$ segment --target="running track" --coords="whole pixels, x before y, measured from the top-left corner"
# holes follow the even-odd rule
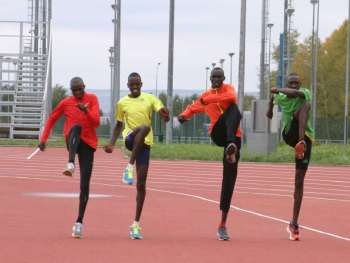
[[[62,148],[50,148],[44,153],[40,153],[28,162],[25,158],[32,152],[33,148],[1,147],[0,166],[0,262],[31,262],[35,263],[54,262],[170,262],[260,262],[264,263],[277,262],[289,263],[293,262],[350,262],[350,167],[326,167],[312,166],[307,176],[304,201],[301,214],[301,223],[307,228],[301,230],[302,242],[292,242],[287,239],[285,220],[289,220],[292,207],[293,175],[293,165],[281,165],[246,163],[241,163],[228,226],[232,238],[230,242],[220,242],[216,240],[216,229],[219,217],[217,199],[218,201],[221,179],[221,164],[216,162],[176,161],[152,161],[149,175],[147,196],[142,221],[144,240],[136,241],[128,239],[128,227],[134,215],[135,199],[135,187],[121,185],[120,175],[126,163],[120,151],[107,156],[100,148],[96,153],[91,193],[110,195],[106,198],[91,198],[88,206],[84,224],[84,238],[76,241],[70,237],[71,226],[76,216],[78,202],[76,198],[53,198],[32,196],[29,194],[48,192],[70,193],[77,192],[79,186],[77,173],[74,178],[67,178],[60,175],[66,161],[66,151]]]

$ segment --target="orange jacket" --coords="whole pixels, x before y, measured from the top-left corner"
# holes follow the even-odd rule
[[[232,103],[237,104],[237,98],[236,93],[233,86],[225,83],[219,88],[217,89],[210,89],[202,93],[200,97],[185,109],[186,110],[179,115],[183,116],[186,119],[190,119],[194,114],[199,113],[205,113],[209,116],[210,120],[209,132],[210,134],[215,124],[219,118]],[[240,138],[242,134],[240,127],[235,135]]]
[[[93,94],[85,93],[81,100],[77,100],[74,96],[70,96],[62,100],[54,110],[49,117],[45,125],[43,133],[40,139],[41,142],[46,142],[55,123],[63,114],[66,117],[64,125],[64,133],[65,137],[67,137],[71,128],[75,125],[81,125],[82,129],[81,135],[81,139],[87,144],[93,148],[96,149],[98,141],[96,133],[96,128],[99,126],[100,122],[99,105],[97,97]],[[78,108],[76,104],[80,102],[88,105],[87,113],[85,113]]]

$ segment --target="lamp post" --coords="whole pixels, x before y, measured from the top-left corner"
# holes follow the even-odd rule
[[[286,75],[290,74],[291,62],[292,61],[291,56],[291,22],[291,18],[295,10],[294,8],[290,7],[289,6],[287,10],[288,20],[288,29],[287,44],[287,66]]]
[[[168,58],[168,73],[167,94],[167,108],[169,109],[170,113],[170,120],[166,125],[166,142],[167,144],[172,143],[173,118],[173,105],[172,101],[173,97],[173,72],[174,60],[173,62],[174,56],[174,36],[175,4],[175,0],[170,0],[169,28],[169,37]]]
[[[208,88],[208,74],[210,69],[211,68],[207,66],[205,69],[205,72],[206,76],[205,74],[206,80],[206,85],[205,83],[206,87],[206,91]]]
[[[161,64],[161,62],[158,62],[156,66],[155,84],[155,96],[158,97],[158,82],[159,68]],[[155,131],[155,135],[159,134],[158,133],[157,125],[158,123],[158,114],[155,114],[155,127],[154,125]]]
[[[245,68],[245,54],[246,34],[246,0],[241,0],[241,4],[240,25],[240,44],[239,57],[239,61],[238,92],[238,98],[239,108],[241,112],[243,112],[244,98],[244,88]]]
[[[159,68],[161,64],[161,62],[158,62],[156,66],[156,75],[155,79],[156,77],[155,82],[155,96],[158,97],[158,82]]]
[[[114,26],[114,44],[112,48],[113,50],[113,81],[112,96],[113,94],[112,101],[112,106],[113,106],[117,103],[120,97],[120,57],[121,23],[121,0],[114,0],[114,4],[111,5],[112,8],[114,13],[114,17],[112,21]],[[115,107],[113,107],[111,114],[112,114],[112,118],[111,123],[115,124],[114,123],[115,109]],[[112,126],[111,129],[113,129],[115,125]]]
[[[233,82],[233,63],[232,65],[233,61],[233,57],[235,53],[233,52],[232,52],[228,53],[228,54],[230,58],[230,83],[232,86]]]
[[[318,52],[318,38],[319,16],[319,0],[312,0],[310,1],[313,6],[313,13],[312,34],[312,67],[311,65],[312,73],[311,79],[312,93],[312,119],[313,127],[316,134],[316,127],[317,95],[317,62],[318,56],[317,58]],[[316,4],[317,6],[317,20],[316,17]],[[316,29],[315,26],[315,22],[316,24]]]
[[[110,47],[109,49],[110,57],[109,55],[110,73],[110,134],[112,137],[115,124],[115,120],[114,111],[115,107],[114,102],[115,93],[114,86],[114,47]]]
[[[221,58],[219,61],[220,66],[223,70],[223,64],[224,66],[225,59]]]
[[[272,36],[272,27],[275,25],[272,23],[268,23],[267,25],[269,32],[269,39],[268,46],[269,44],[268,51],[268,72],[267,87],[267,97],[269,100],[270,95],[271,77],[271,54]]]
[[[350,0],[349,0],[348,15],[347,34],[347,40],[346,59],[346,72],[345,91],[345,95],[344,114],[344,144],[347,144],[348,126],[348,114],[349,86],[349,80],[350,54]]]

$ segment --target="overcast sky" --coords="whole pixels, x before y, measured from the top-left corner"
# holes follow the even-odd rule
[[[108,59],[108,49],[112,44],[113,37],[112,10],[110,6],[113,0],[53,0],[53,29],[54,43],[53,48],[54,69],[53,74],[55,83],[59,83],[67,86],[70,78],[76,75],[83,77],[87,85],[92,88],[103,89],[109,89],[110,73]],[[175,30],[174,89],[205,89],[205,67],[222,58],[226,58],[225,67],[227,79],[229,81],[229,58],[227,53],[231,52],[239,53],[240,0],[176,0],[175,15]],[[166,89],[167,81],[167,61],[169,0],[122,0],[122,34],[121,57],[121,85],[125,89],[126,77],[131,71],[141,72],[145,88],[153,89],[155,85],[155,74],[157,61],[161,62],[159,81],[159,88]],[[247,0],[246,76],[245,91],[258,91],[258,79],[261,27],[261,0]],[[347,18],[348,0],[320,0],[320,36],[323,40]],[[309,0],[294,0],[295,14],[293,18],[293,27],[301,33],[301,40],[311,34],[312,26],[312,6]],[[8,20],[27,19],[27,0],[0,0],[0,20]],[[283,26],[283,0],[270,0],[270,21],[274,24],[272,36],[274,44],[278,44],[279,36]],[[0,41],[0,53],[13,50],[13,45],[9,45],[4,41]],[[237,85],[238,56],[234,55],[234,84]],[[0,24],[0,34],[14,29]]]

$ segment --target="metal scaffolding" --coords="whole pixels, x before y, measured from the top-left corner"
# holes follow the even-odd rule
[[[46,119],[51,107],[51,40],[51,16],[52,12],[51,0],[28,0],[28,21],[0,21],[3,28],[8,28],[10,33],[0,35],[1,42],[6,48],[6,50],[0,50],[0,136],[7,138],[38,138],[42,128],[44,120]]]

